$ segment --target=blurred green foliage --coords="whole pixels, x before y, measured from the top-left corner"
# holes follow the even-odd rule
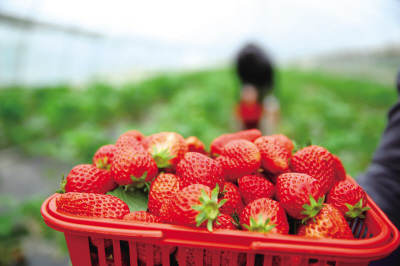
[[[233,107],[236,103],[239,95],[237,80],[232,69],[218,69],[200,72],[164,74],[138,83],[127,84],[118,87],[105,84],[92,84],[85,89],[79,89],[62,86],[50,88],[12,88],[0,90],[0,149],[18,145],[31,155],[44,155],[79,163],[90,163],[94,152],[102,145],[115,142],[119,134],[131,129],[136,129],[148,135],[162,131],[174,131],[185,137],[195,135],[209,146],[213,139],[219,135],[237,130],[233,115]],[[366,168],[386,123],[386,115],[389,108],[397,99],[394,87],[382,85],[372,80],[364,80],[345,78],[322,73],[310,72],[289,69],[278,72],[279,87],[276,92],[281,104],[281,121],[279,132],[287,135],[301,144],[308,138],[312,138],[313,143],[325,146],[333,153],[337,154],[342,158],[349,173],[355,176]]]

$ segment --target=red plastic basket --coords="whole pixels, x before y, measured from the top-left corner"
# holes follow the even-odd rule
[[[275,265],[277,257],[281,266],[289,266],[289,259],[295,256],[301,258],[301,265],[309,265],[310,261],[318,265],[334,265],[338,266],[349,265],[368,265],[370,261],[381,259],[391,254],[400,245],[399,231],[373,201],[368,197],[368,205],[372,209],[366,212],[366,219],[356,219],[349,223],[356,240],[324,239],[309,239],[292,235],[278,235],[244,231],[216,230],[209,232],[205,229],[199,229],[173,225],[148,223],[135,223],[113,220],[75,217],[58,212],[55,205],[55,193],[43,203],[41,210],[44,220],[48,226],[64,233],[73,266],[85,266],[92,265],[91,253],[95,252],[98,257],[99,266],[106,266],[106,259],[105,240],[112,241],[113,247],[112,251],[114,260],[116,266],[122,266],[122,249],[126,250],[129,255],[129,261],[132,266],[140,265],[137,258],[136,243],[145,243],[146,251],[146,265],[153,265],[153,245],[160,245],[162,249],[162,265],[178,265],[168,251],[170,245],[176,246],[179,251],[178,261],[180,265],[186,265],[186,251],[188,247],[194,248],[193,254],[196,265],[203,265],[203,250],[212,250],[212,266],[220,265],[220,253],[229,251],[229,265],[236,266],[238,254],[243,253],[247,254],[246,265]],[[89,238],[97,241],[98,245],[95,251],[89,242]],[[355,182],[352,178],[348,177],[349,181]]]

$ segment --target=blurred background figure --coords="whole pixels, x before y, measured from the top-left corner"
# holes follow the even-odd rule
[[[274,68],[271,60],[260,46],[251,43],[246,45],[239,51],[235,61],[236,71],[241,84],[240,100],[236,110],[237,115],[241,123],[242,129],[258,128],[265,134],[271,134],[275,133],[277,124],[279,119],[279,100],[272,94],[275,83],[275,77]]]

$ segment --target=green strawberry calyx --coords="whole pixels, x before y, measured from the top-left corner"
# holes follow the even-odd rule
[[[219,187],[218,184],[213,190],[211,194],[211,199],[203,189],[201,189],[201,196],[199,197],[200,205],[191,206],[193,209],[200,212],[195,219],[197,223],[196,225],[199,226],[204,222],[207,221],[207,228],[211,233],[213,229],[212,226],[214,221],[218,223],[217,219],[221,214],[219,208],[228,200],[225,199],[218,201]]]
[[[317,203],[311,194],[310,196],[309,194],[310,204],[304,204],[302,207],[304,210],[300,213],[306,215],[306,219],[305,217],[302,221],[303,224],[305,224],[307,220],[315,217],[324,206],[325,196],[319,198]]]
[[[106,156],[105,155],[103,159],[99,158],[95,163],[97,168],[110,171],[111,166],[108,162],[108,157]]]
[[[241,225],[250,231],[260,232],[263,233],[267,233],[273,229],[276,225],[277,224],[269,224],[270,222],[270,218],[267,218],[264,222],[263,219],[262,215],[260,212],[259,217],[257,222],[253,217],[250,217],[250,226],[246,224],[243,224]]]
[[[349,210],[345,214],[345,218],[348,219],[352,219],[358,217],[363,219],[364,217],[365,219],[365,215],[362,214],[363,212],[371,209],[370,207],[366,207],[362,208],[363,198],[361,198],[360,201],[353,206],[347,203],[345,203]]]
[[[133,182],[134,183],[128,184],[130,185],[125,185],[125,191],[126,191],[132,188],[135,189],[141,189],[143,188],[145,192],[148,192],[150,188],[151,180],[150,182],[146,182],[147,175],[147,171],[145,171],[141,177],[136,177],[132,175],[130,176]]]
[[[154,144],[152,151],[152,156],[156,163],[159,169],[160,168],[170,168],[172,165],[168,162],[172,159],[176,157],[176,155],[170,155],[170,151],[169,148],[162,149],[158,150]]]
[[[65,179],[65,176],[63,172],[62,175],[62,182],[60,184],[60,189],[56,190],[55,193],[59,193],[61,194],[65,193],[65,187],[67,183],[67,179]]]

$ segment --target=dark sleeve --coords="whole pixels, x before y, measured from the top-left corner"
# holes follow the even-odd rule
[[[356,180],[357,182],[387,215],[390,220],[394,223],[397,228],[400,228],[400,97],[397,102],[390,110],[388,114],[388,122],[377,149],[374,154],[372,161],[365,174],[359,176]],[[397,90],[400,95],[400,73],[397,80]]]

